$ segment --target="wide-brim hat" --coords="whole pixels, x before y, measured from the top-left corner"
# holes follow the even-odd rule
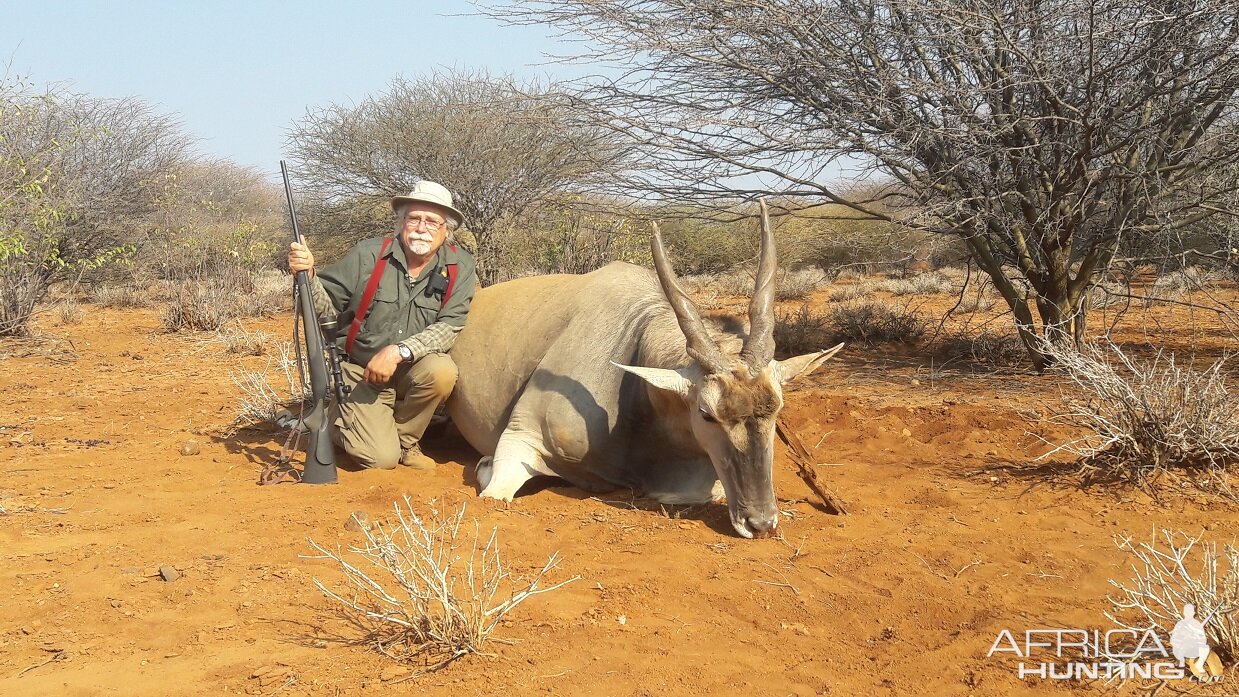
[[[453,198],[451,192],[445,187],[437,183],[427,180],[421,180],[416,183],[410,193],[396,196],[391,199],[391,206],[394,211],[404,204],[413,202],[428,203],[443,209],[454,219],[457,225],[463,224],[464,216],[460,211],[453,206]]]

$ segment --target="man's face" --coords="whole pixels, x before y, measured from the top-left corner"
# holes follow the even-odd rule
[[[433,205],[414,202],[403,207],[403,220],[400,237],[405,249],[414,256],[423,259],[433,255],[444,242],[448,233],[447,220]]]

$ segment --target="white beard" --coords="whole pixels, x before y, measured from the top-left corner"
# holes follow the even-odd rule
[[[417,239],[409,241],[409,251],[415,255],[420,256],[424,256],[430,252],[432,247],[432,242],[424,240],[415,240]]]

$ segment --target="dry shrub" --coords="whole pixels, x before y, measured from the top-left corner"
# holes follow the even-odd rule
[[[724,296],[741,297],[747,297],[752,294],[755,286],[755,281],[753,277],[743,271],[735,271],[715,276],[710,283],[710,289]]]
[[[291,343],[283,342],[279,344],[278,355],[269,355],[264,369],[258,371],[240,367],[232,371],[230,377],[240,391],[240,397],[230,430],[258,423],[273,423],[280,411],[302,404],[308,400],[309,392],[303,387],[295,355]],[[272,384],[273,378],[280,384],[279,388]]]
[[[710,282],[714,280],[714,276],[707,274],[697,274],[689,276],[680,276],[680,287],[684,288],[684,292],[693,294],[709,292],[710,288]]]
[[[742,297],[747,297],[751,295],[754,289],[754,278],[741,270],[720,274],[706,274],[685,276],[680,279],[682,286],[689,293],[717,296]]]
[[[754,290],[755,280],[751,274],[741,268],[727,273],[692,275],[684,276],[679,279],[682,286],[688,293],[714,298],[722,297],[750,297]],[[829,273],[817,267],[807,267],[796,271],[779,271],[776,277],[776,300],[802,299],[830,282]]]
[[[163,326],[166,332],[191,331],[213,331],[221,329],[227,323],[241,315],[239,305],[243,301],[241,295],[233,285],[210,279],[179,282],[172,287],[169,300],[162,317]]]
[[[1215,543],[1202,541],[1202,536],[1192,537],[1185,533],[1162,530],[1160,544],[1155,528],[1153,542],[1136,543],[1129,536],[1116,539],[1117,547],[1128,554],[1133,576],[1128,582],[1108,581],[1120,594],[1109,598],[1113,608],[1105,615],[1121,626],[1142,632],[1148,629],[1158,629],[1168,636],[1183,614],[1184,605],[1193,604],[1197,618],[1203,622],[1211,648],[1228,662],[1239,657],[1239,627],[1235,613],[1239,606],[1239,551],[1232,543],[1220,547]]]
[[[971,269],[966,280],[968,288],[978,290],[976,291],[1001,296],[989,274],[979,269]],[[965,282],[961,278],[960,285]]]
[[[556,553],[527,581],[518,581],[503,563],[495,529],[483,539],[476,521],[466,525],[464,504],[453,514],[441,515],[433,510],[426,520],[416,514],[408,496],[394,505],[395,520],[364,528],[364,542],[343,552],[328,550],[311,540],[310,544],[325,558],[337,563],[347,582],[347,590],[337,593],[315,578],[315,585],[330,599],[341,605],[351,626],[362,633],[358,641],[401,663],[417,663],[428,673],[466,655],[479,652],[508,613],[533,596],[555,590],[579,578],[575,577],[544,587],[544,578],[559,564]]]
[[[853,281],[858,282],[863,281],[866,277],[866,273],[861,269],[854,267],[846,267],[839,270],[835,276],[835,283]]]
[[[1186,473],[1195,486],[1229,493],[1225,468],[1239,461],[1239,398],[1228,388],[1224,368],[1229,356],[1223,357],[1202,370],[1177,363],[1174,354],[1158,351],[1148,360],[1132,359],[1113,343],[1103,348],[1088,343],[1078,350],[1045,342],[1041,348],[1068,377],[1072,390],[1054,415],[1055,421],[1083,428],[1084,436],[1055,447],[1048,455],[1062,450],[1077,456],[1086,479],[1105,478],[1147,486],[1166,473]]]
[[[57,315],[61,325],[67,326],[80,324],[84,317],[84,312],[77,301],[71,297],[67,297],[57,306]]]
[[[245,272],[200,277],[177,282],[170,287],[168,303],[162,316],[163,326],[166,332],[191,331],[216,331],[237,318],[267,315],[279,311],[284,305],[283,299],[291,294],[291,289],[287,286],[276,296],[274,288],[262,288]]]
[[[775,345],[781,356],[793,356],[820,350],[828,345],[829,334],[827,330],[828,318],[825,313],[815,313],[806,302],[796,310],[791,312],[777,311],[774,332]]]
[[[948,267],[937,268],[936,273],[956,286],[961,286],[968,277],[967,270],[957,267]]]
[[[832,302],[846,302],[859,299],[872,293],[872,289],[868,283],[863,283],[859,284],[835,286],[831,288],[827,297]]]
[[[93,303],[101,306],[116,309],[126,309],[145,308],[153,306],[155,301],[151,293],[146,289],[125,285],[100,285],[93,290]]]
[[[1170,272],[1159,276],[1152,285],[1149,294],[1154,297],[1165,298],[1172,298],[1181,296],[1188,293],[1205,289],[1211,283],[1216,280],[1215,276],[1201,267],[1192,266]]]
[[[981,291],[975,292],[970,292],[966,294],[950,312],[953,314],[961,314],[983,312],[988,312],[994,309],[997,304],[997,299],[992,295]]]
[[[793,272],[780,272],[776,280],[776,300],[785,300],[802,299],[830,282],[828,273],[817,267],[807,267]]]
[[[1013,367],[1026,365],[1028,358],[1028,353],[1018,336],[982,330],[979,334],[970,335],[962,332],[946,334],[935,342],[934,353],[946,361],[963,360],[980,365],[994,367]]]
[[[885,343],[895,343],[914,344],[924,337],[927,329],[919,314],[907,307],[875,301],[843,304],[832,308],[827,319],[830,340],[822,345],[829,345],[842,341],[870,346]]]
[[[1222,279],[1222,275],[1199,267],[1191,266],[1161,275],[1150,285],[1145,296],[1145,304],[1147,308],[1159,300],[1177,300],[1193,292],[1205,290]]]
[[[271,314],[287,309],[291,309],[293,283],[291,275],[277,271],[267,271],[256,275],[253,281],[254,288],[253,297],[250,303],[253,313],[257,315]]]
[[[273,340],[272,334],[261,331],[249,331],[237,320],[220,328],[217,333],[217,340],[223,344],[226,352],[233,354],[256,356],[265,355],[268,346]]]
[[[1088,304],[1091,309],[1101,309],[1112,306],[1124,304],[1129,302],[1130,288],[1124,284],[1112,281],[1104,281],[1091,287],[1088,292]]]
[[[914,277],[889,279],[878,284],[877,288],[896,296],[913,295],[930,295],[951,293],[955,291],[955,284],[939,274],[933,273],[926,273]]]

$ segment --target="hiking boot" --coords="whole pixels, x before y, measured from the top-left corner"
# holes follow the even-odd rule
[[[438,465],[435,461],[421,451],[419,444],[414,444],[412,447],[402,449],[400,464],[406,467],[417,470],[432,470]]]

